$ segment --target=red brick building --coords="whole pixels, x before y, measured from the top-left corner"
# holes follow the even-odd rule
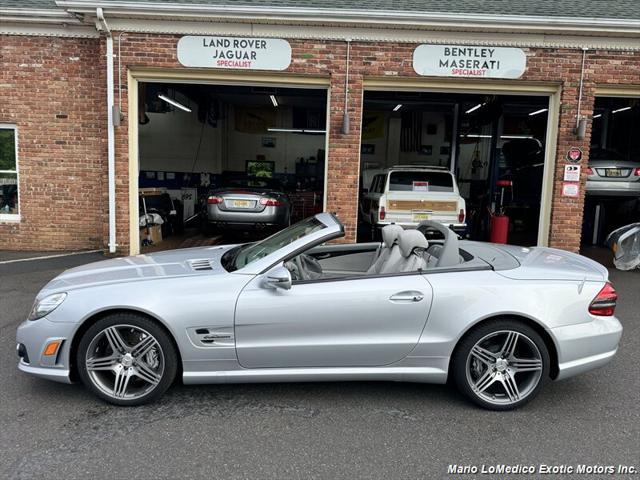
[[[390,11],[384,2],[367,2],[366,6],[327,2],[227,2],[224,8],[206,0],[147,3],[140,1],[43,0],[0,2],[0,133],[5,142],[0,167],[4,198],[0,214],[0,248],[16,250],[72,250],[102,248],[122,253],[139,252],[138,189],[146,173],[143,157],[154,145],[140,148],[147,128],[142,85],[159,85],[177,97],[196,98],[192,85],[252,86],[252,92],[302,88],[326,91],[326,132],[322,149],[324,170],[322,208],[337,214],[346,227],[347,241],[357,236],[359,190],[364,169],[392,165],[395,159],[368,161],[376,150],[449,166],[469,187],[470,197],[479,180],[492,185],[506,151],[505,141],[533,138],[540,131],[538,206],[533,209],[535,226],[535,243],[577,251],[581,242],[588,158],[594,130],[606,137],[593,122],[605,117],[620,124],[618,113],[633,112],[625,123],[640,133],[635,112],[640,92],[640,15],[624,1],[607,2],[606,11],[585,11],[591,2],[493,2],[495,9],[486,9],[487,2],[465,2],[463,7],[434,1],[409,2]],[[178,46],[180,39],[189,37],[198,42],[226,38],[247,40],[250,50],[258,39],[281,40],[285,43],[263,43],[265,51],[243,62],[196,64],[202,59],[196,48]],[[403,146],[409,119],[426,123],[412,134],[420,139],[414,151]],[[379,141],[363,131],[363,117],[381,122]],[[540,126],[530,126],[528,118],[539,103],[547,120]],[[580,181],[565,179],[565,165],[581,165]],[[406,110],[396,128],[387,105],[399,105]],[[232,117],[218,112],[205,128],[218,128]],[[268,156],[271,142],[291,142],[276,134],[261,138]],[[500,115],[482,117],[482,110],[499,103]],[[503,67],[523,55],[521,70]],[[575,162],[567,156],[571,149],[580,149],[583,157]],[[436,52],[460,53],[453,64]],[[639,153],[632,138],[625,153]],[[406,109],[419,104],[420,114],[411,116]],[[491,57],[502,64],[484,64]],[[179,176],[189,168],[174,168]]]

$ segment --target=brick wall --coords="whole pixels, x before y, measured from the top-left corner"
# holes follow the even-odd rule
[[[106,119],[104,77],[104,64],[99,52],[100,44],[98,39],[67,39],[48,37],[0,36],[0,123],[16,124],[18,131],[19,200],[21,223],[0,223],[0,249],[31,250],[63,250],[100,248],[106,243],[106,154],[105,129]]]
[[[76,248],[106,243],[106,172],[104,96],[104,40],[100,46],[89,40],[16,39],[8,38],[9,44],[2,43],[3,63],[9,57],[9,70],[2,70],[0,122],[16,121],[24,130],[21,134],[21,161],[21,178],[23,221],[20,226],[0,225],[0,239],[17,248]],[[416,44],[352,43],[349,88],[350,132],[345,135],[341,133],[344,102],[346,46],[344,42],[291,40],[293,60],[287,71],[278,74],[326,76],[330,79],[330,113],[327,161],[328,194],[326,208],[339,216],[346,228],[346,241],[353,241],[356,231],[360,141],[363,83],[364,77],[417,77],[412,67],[412,55]],[[590,124],[585,139],[578,142],[574,134],[582,56],[581,50],[525,48],[529,62],[522,81],[560,85],[562,89],[557,155],[551,218],[550,245],[574,251],[579,250],[584,194],[584,184],[579,198],[562,197],[560,193],[566,153],[569,147],[576,146],[584,150],[583,166],[587,164],[590,135]],[[640,53],[593,51],[587,57],[581,114],[588,117],[592,114],[596,84],[639,84]],[[123,111],[127,115],[126,70],[130,68],[182,69],[176,58],[177,35],[138,34],[128,33],[122,37],[122,53]],[[128,183],[128,130],[126,120],[116,129],[117,211],[118,242],[123,253],[129,250]],[[48,205],[57,193],[59,188],[84,205],[65,218],[65,209],[41,215],[42,205]],[[47,49],[51,54],[38,54],[42,65],[31,71],[19,66],[25,58],[34,56],[33,50]],[[41,170],[55,175],[62,180],[41,191],[43,183],[31,182]],[[66,152],[64,167],[49,160],[52,152]],[[74,113],[63,121],[56,120],[55,115],[62,108]],[[77,50],[81,61],[70,62],[68,49]],[[41,110],[25,107],[26,103],[47,105]],[[9,91],[9,103],[4,101],[5,91]],[[69,143],[56,145],[58,137]],[[78,210],[88,213],[83,218],[77,215]],[[70,173],[78,171],[73,180],[69,180]]]

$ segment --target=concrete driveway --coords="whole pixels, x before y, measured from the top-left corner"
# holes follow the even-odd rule
[[[29,377],[16,369],[15,328],[29,312],[34,295],[45,283],[63,269],[101,258],[97,253],[0,265],[0,478],[84,478],[107,479],[136,478],[324,478],[328,479],[377,478],[446,478],[448,464],[597,465],[640,465],[640,377],[638,368],[640,355],[640,272],[610,272],[621,298],[617,312],[625,327],[622,345],[614,361],[604,368],[561,382],[549,384],[538,398],[521,410],[505,413],[482,411],[463,400],[455,390],[442,386],[393,383],[344,383],[174,386],[159,403],[137,408],[117,408],[98,401],[79,385],[61,385]]]

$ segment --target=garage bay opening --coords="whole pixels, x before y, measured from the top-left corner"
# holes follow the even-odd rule
[[[365,91],[363,109],[358,240],[364,242],[376,236],[381,226],[391,222],[412,228],[424,219],[436,220],[449,226],[462,236],[474,240],[504,242],[521,245],[535,245],[538,241],[543,182],[549,101],[548,96],[491,95],[419,92]]]
[[[583,253],[594,257],[608,265],[613,244],[606,245],[609,234],[615,230],[640,221],[640,134],[640,98],[608,97],[602,96],[595,99],[587,176],[587,181],[582,234]],[[608,250],[600,250],[589,248],[607,246]],[[614,247],[624,249],[624,244]],[[633,241],[633,237],[629,237],[629,241]]]
[[[138,136],[139,162],[139,219],[141,250],[145,252],[163,249],[217,244],[247,238],[261,238],[294,222],[323,210],[325,189],[326,115],[327,91],[321,88],[288,88],[269,86],[214,85],[169,83],[141,83],[139,87]]]

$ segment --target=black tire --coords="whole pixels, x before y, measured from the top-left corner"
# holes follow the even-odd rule
[[[550,369],[550,357],[548,349],[543,339],[534,329],[517,319],[496,319],[484,323],[470,330],[459,342],[453,354],[451,368],[453,380],[460,392],[477,405],[488,410],[504,411],[519,408],[533,399],[548,380]],[[486,337],[501,331],[513,331],[525,336],[537,346],[542,362],[542,371],[536,385],[520,400],[507,404],[499,404],[488,402],[472,389],[467,372],[467,364],[472,348],[479,342]]]
[[[157,322],[139,314],[123,312],[109,315],[101,319],[91,326],[82,336],[76,354],[76,363],[81,381],[90,391],[103,400],[109,403],[122,406],[136,406],[152,402],[161,397],[174,381],[178,367],[179,358],[172,340],[166,332]],[[130,325],[144,330],[153,336],[160,346],[164,366],[161,379],[153,389],[142,396],[134,399],[120,399],[109,395],[95,385],[88,372],[86,364],[87,351],[93,339],[106,329],[116,325]]]

